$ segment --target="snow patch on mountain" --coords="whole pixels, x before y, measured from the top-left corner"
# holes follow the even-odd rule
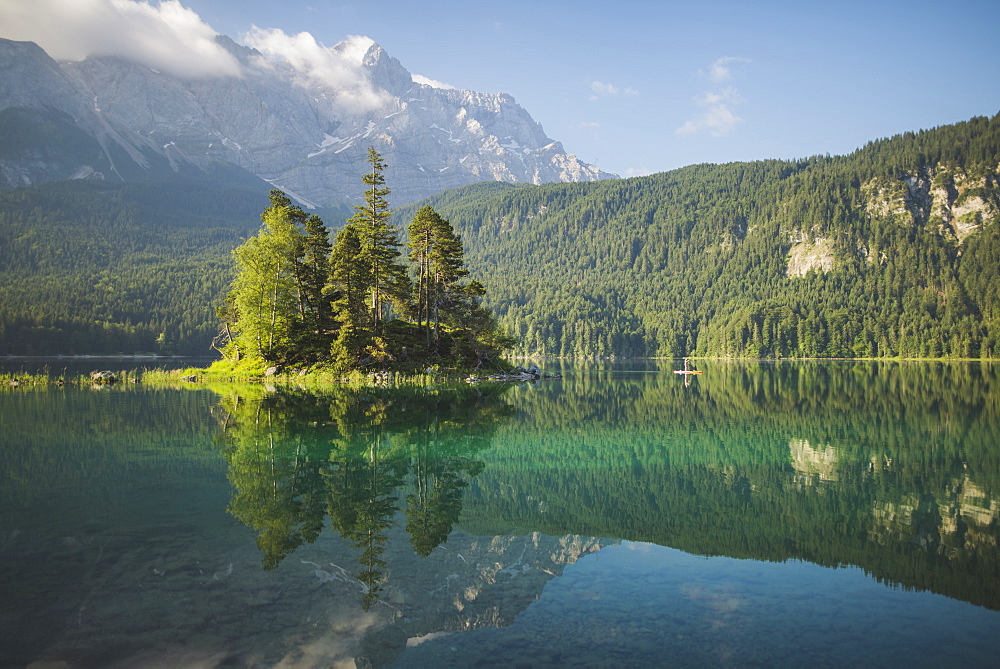
[[[369,38],[351,38],[329,49],[306,37],[258,31],[245,47],[222,35],[215,41],[240,64],[239,76],[186,79],[120,57],[92,56],[78,62],[57,63],[34,44],[0,40],[4,76],[0,78],[0,111],[13,107],[65,114],[80,131],[97,140],[105,153],[103,160],[52,168],[6,163],[0,175],[0,186],[81,174],[122,174],[121,161],[127,158],[145,170],[157,162],[179,170],[185,163],[203,168],[214,162],[231,162],[313,205],[354,204],[364,196],[360,180],[369,146],[383,155],[393,203],[410,203],[446,189],[488,179],[515,182],[587,181],[615,177],[566,153],[511,96],[435,86],[413,75]]]

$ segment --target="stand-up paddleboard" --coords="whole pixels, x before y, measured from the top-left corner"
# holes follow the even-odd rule
[[[697,374],[702,374],[702,370],[689,370],[689,360],[685,358],[684,361],[684,370],[674,370],[673,373],[676,374],[686,375]]]

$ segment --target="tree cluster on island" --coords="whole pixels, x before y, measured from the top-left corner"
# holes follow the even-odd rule
[[[338,371],[365,370],[417,371],[432,366],[469,369],[492,363],[514,341],[500,330],[493,315],[478,303],[485,290],[477,280],[465,281],[464,248],[452,225],[429,206],[419,209],[408,228],[409,267],[403,263],[399,233],[390,220],[383,160],[373,148],[368,150],[369,171],[361,178],[366,187],[365,201],[330,242],[330,234],[320,216],[307,214],[278,189],[271,191],[260,232],[233,251],[237,271],[231,290],[218,314],[225,324],[215,344],[225,358],[217,365],[256,374],[268,367],[319,367]]]

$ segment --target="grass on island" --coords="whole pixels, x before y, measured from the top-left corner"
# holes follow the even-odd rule
[[[0,388],[141,384],[163,387],[196,387],[211,384],[215,386],[258,384],[277,386],[290,385],[300,388],[320,388],[335,385],[359,388],[381,387],[416,388],[463,382],[470,376],[468,371],[436,365],[426,366],[421,369],[395,370],[382,371],[377,369],[341,371],[320,366],[304,367],[289,367],[269,374],[264,364],[219,360],[204,368],[192,367],[175,369],[147,368],[114,371],[108,370],[74,373],[44,367],[40,372],[0,372]],[[498,361],[494,373],[512,368],[506,361]]]
[[[189,368],[170,370],[148,370],[141,378],[145,384],[162,385],[234,384],[261,383],[276,385],[292,385],[306,387],[317,387],[337,384],[357,387],[386,386],[400,387],[404,386],[421,387],[444,381],[464,379],[467,375],[453,370],[444,371],[434,370],[419,373],[360,371],[341,372],[319,368],[291,369],[268,375],[259,370],[245,370],[224,361],[220,361],[207,368]]]

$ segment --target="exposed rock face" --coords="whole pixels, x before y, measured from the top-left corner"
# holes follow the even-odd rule
[[[813,271],[826,273],[834,268],[834,255],[831,240],[824,238],[807,239],[799,237],[790,250],[786,275],[790,277],[802,277]]]
[[[868,215],[879,217],[894,217],[900,224],[926,226],[960,243],[979,228],[983,221],[996,217],[1000,211],[996,201],[997,185],[1000,180],[1000,166],[990,174],[971,174],[960,168],[938,165],[919,174],[904,174],[897,180],[874,180],[864,185],[862,190]]]
[[[5,158],[0,163],[0,185],[9,187],[59,178],[127,178],[123,164],[141,171],[164,165],[176,170],[186,165],[203,167],[217,161],[233,163],[279,187],[308,206],[360,201],[360,177],[369,145],[379,151],[388,164],[387,175],[394,203],[408,203],[448,188],[484,180],[533,183],[592,180],[613,177],[565,152],[509,95],[435,88],[414,82],[408,70],[373,42],[358,64],[358,90],[339,88],[281,62],[271,62],[260,53],[220,36],[217,40],[241,62],[242,76],[184,80],[135,63],[108,57],[91,57],[81,62],[58,64],[34,44],[0,40],[0,109],[59,114],[68,128],[93,145],[54,168],[61,154],[53,150]]]
[[[898,179],[875,179],[861,186],[861,197],[865,214],[873,218],[892,220],[899,225],[920,227],[949,238],[959,245],[986,221],[992,220],[1000,213],[1000,166],[986,173],[972,174],[959,167],[937,165],[918,174],[901,174]],[[812,272],[828,272],[835,268],[836,258],[831,240],[822,236],[815,229],[805,232],[798,230],[791,232],[786,273],[787,277],[803,277]],[[857,251],[871,263],[885,264],[887,257],[885,250],[869,248],[864,242],[859,242]]]

